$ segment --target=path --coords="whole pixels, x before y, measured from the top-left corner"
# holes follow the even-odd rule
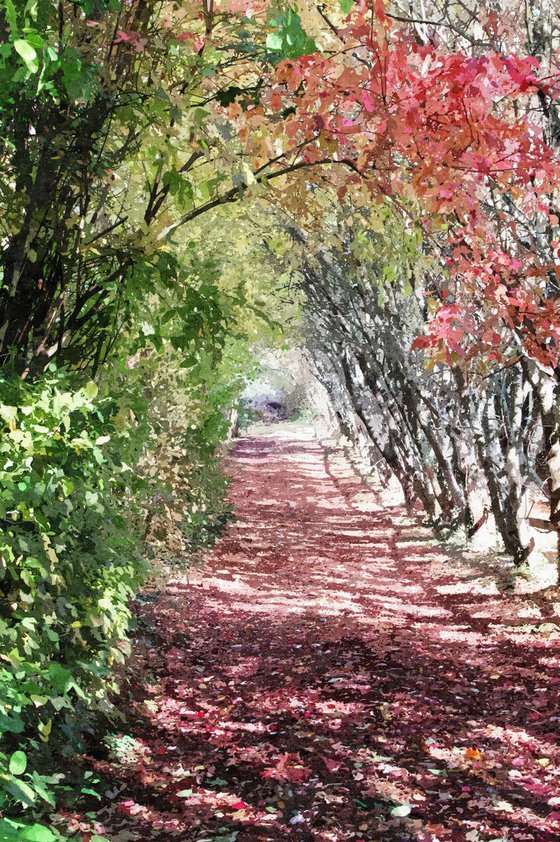
[[[352,489],[342,488],[328,472],[323,449],[314,441],[264,438],[240,441],[232,460],[235,479],[232,494],[238,516],[195,581],[172,583],[156,601],[142,607],[145,647],[136,655],[137,683],[130,727],[143,748],[124,763],[98,763],[115,784],[109,807],[100,812],[112,840],[133,840],[341,842],[363,840],[560,840],[559,637],[534,605],[481,586],[480,572],[448,559],[425,531],[397,509],[366,513],[352,506]]]

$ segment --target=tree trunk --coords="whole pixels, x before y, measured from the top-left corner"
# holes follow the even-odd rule
[[[544,442],[547,455],[546,459],[547,471],[547,483],[549,495],[549,513],[551,525],[556,530],[557,538],[556,549],[559,581],[560,579],[560,385],[552,373],[545,372],[532,362],[529,366],[530,377],[539,401],[542,421]]]

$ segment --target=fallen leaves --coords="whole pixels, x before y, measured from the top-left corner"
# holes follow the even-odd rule
[[[298,753],[294,754],[287,753],[279,755],[274,765],[264,770],[262,776],[266,778],[273,778],[280,781],[302,782],[308,779],[311,774],[311,769],[303,764]]]
[[[248,808],[249,805],[242,801],[237,801],[232,804],[231,803],[231,808],[236,811],[242,811]]]
[[[383,515],[355,512],[325,473],[319,446],[285,441],[264,452],[260,443],[244,442],[239,453],[249,456],[232,490],[239,516],[254,533],[254,541],[241,547],[232,528],[206,562],[206,587],[174,588],[140,610],[158,633],[143,675],[138,674],[128,713],[143,749],[130,764],[104,763],[114,788],[99,814],[112,840],[128,839],[259,842],[290,839],[335,842],[466,839],[481,842],[502,838],[505,824],[510,842],[556,839],[560,822],[558,722],[558,637],[530,636],[535,648],[528,649],[526,632],[516,637],[509,618],[518,614],[520,599],[485,592],[478,595],[470,579],[467,611],[461,579],[467,571],[451,560],[441,563],[441,550],[425,540],[420,550],[425,563],[409,562],[406,537],[420,528],[388,524]],[[381,535],[384,545],[400,538],[389,562],[375,551]],[[352,614],[336,613],[340,591],[354,604]],[[225,558],[239,585],[232,591],[223,574]],[[246,580],[249,598],[240,597]],[[299,518],[291,516],[295,500]],[[246,498],[247,485],[257,490]],[[146,705],[147,687],[154,692]]]

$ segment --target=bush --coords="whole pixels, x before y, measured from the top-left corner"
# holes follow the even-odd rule
[[[39,809],[53,804],[57,779],[45,761],[55,734],[69,753],[75,750],[93,712],[110,710],[108,695],[114,688],[112,669],[127,653],[126,633],[131,615],[128,604],[145,568],[129,525],[133,502],[130,488],[136,481],[131,467],[138,457],[143,431],[131,411],[124,412],[112,399],[101,399],[93,382],[72,391],[63,375],[52,372],[37,385],[29,385],[16,378],[0,379],[0,524],[0,740],[0,811],[12,813],[24,808]]]
[[[150,446],[144,451],[138,470],[150,487],[150,498],[144,502],[146,515],[145,530],[146,547],[151,557],[166,565],[181,566],[196,553],[212,545],[231,515],[231,508],[227,500],[228,479],[222,472],[220,448],[228,433],[230,411],[245,383],[241,365],[251,361],[250,352],[245,342],[230,340],[218,360],[201,353],[199,364],[185,368],[181,354],[168,346],[161,355],[147,354],[135,362],[134,371],[137,382],[148,384],[149,398]]]

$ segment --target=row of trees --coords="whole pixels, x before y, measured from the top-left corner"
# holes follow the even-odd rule
[[[507,551],[518,563],[530,556],[534,537],[530,524],[531,499],[543,492],[549,500],[551,530],[560,527],[560,450],[558,258],[560,216],[557,206],[558,83],[556,18],[552,5],[535,8],[508,3],[492,9],[434,2],[412,12],[396,5],[364,7],[341,22],[324,7],[323,58],[310,57],[282,66],[282,103],[294,109],[281,131],[302,144],[307,163],[324,164],[327,144],[341,165],[335,178],[341,205],[370,207],[357,218],[344,210],[333,220],[323,213],[320,237],[291,227],[291,236],[302,245],[301,282],[307,296],[308,344],[318,372],[331,391],[344,424],[358,415],[376,452],[399,477],[408,499],[419,498],[433,520],[449,527],[462,523],[470,535],[494,523]],[[328,178],[317,173],[305,177],[315,197]]]
[[[506,550],[518,563],[526,560],[534,546],[534,533],[529,523],[533,500],[546,490],[547,471],[546,414],[524,363],[497,367],[479,364],[477,371],[431,361],[423,349],[413,349],[415,339],[425,331],[431,313],[426,291],[438,267],[433,255],[421,254],[421,230],[406,227],[388,206],[372,210],[337,215],[336,231],[327,246],[321,237],[294,228],[288,229],[300,249],[301,262],[294,274],[305,294],[304,319],[307,354],[320,380],[329,392],[340,427],[354,445],[366,439],[372,464],[385,466],[399,479],[409,506],[418,500],[434,525],[446,534],[461,527],[470,538],[483,529],[489,538],[499,536]]]

